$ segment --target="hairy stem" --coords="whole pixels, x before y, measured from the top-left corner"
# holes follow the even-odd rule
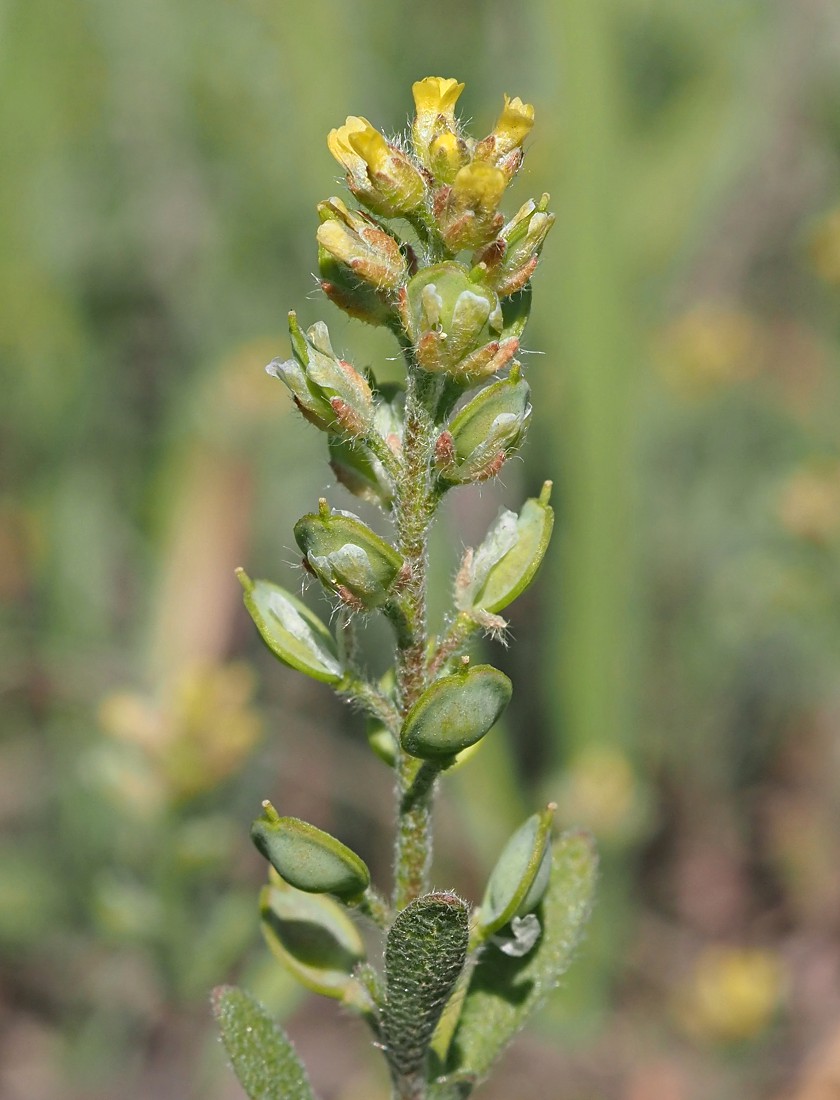
[[[398,548],[407,565],[407,576],[399,601],[396,663],[399,706],[403,719],[426,686],[427,614],[427,542],[434,504],[430,486],[430,463],[434,439],[434,420],[432,410],[438,398],[438,385],[435,379],[414,367],[409,370],[406,400],[402,472],[397,489],[395,508]],[[415,898],[427,891],[432,842],[431,809],[434,781],[417,783],[421,766],[418,760],[401,752],[397,764],[398,786],[397,832],[395,846],[395,872],[394,905],[398,911]]]

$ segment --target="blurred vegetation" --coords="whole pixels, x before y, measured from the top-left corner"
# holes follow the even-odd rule
[[[492,658],[511,670],[517,690],[506,731],[451,781],[439,818],[439,880],[480,885],[500,842],[521,815],[525,790],[557,797],[564,815],[593,827],[607,856],[596,928],[540,1036],[524,1040],[486,1097],[513,1095],[526,1072],[534,1094],[573,1100],[689,1100],[796,1096],[801,1066],[840,1030],[840,779],[837,732],[840,680],[840,16],[830,0],[583,0],[399,4],[241,0],[79,0],[74,4],[11,0],[2,9],[0,88],[0,351],[3,386],[0,503],[0,819],[0,1095],[6,1100],[237,1096],[212,1037],[206,990],[231,975],[286,1014],[307,1061],[313,1036],[333,1053],[312,1072],[324,1100],[375,1097],[378,1085],[360,1038],[325,1006],[301,1005],[258,941],[255,895],[262,873],[244,829],[262,796],[336,830],[374,866],[388,865],[389,777],[363,749],[358,720],[270,661],[240,608],[234,565],[294,585],[290,524],[332,480],[263,364],[286,350],[285,310],[311,323],[314,207],[336,176],[323,137],[351,111],[395,131],[407,120],[410,81],[434,73],[466,80],[465,111],[489,126],[506,90],[537,104],[537,127],[518,193],[546,180],[559,221],[546,250],[527,363],[539,413],[511,501],[555,478],[559,531],[539,585],[513,612],[517,646]],[[436,536],[455,545],[476,539],[500,502],[490,496],[450,514]],[[352,341],[372,363],[384,353],[377,334],[360,329]],[[334,310],[333,340],[341,348],[349,324]]]

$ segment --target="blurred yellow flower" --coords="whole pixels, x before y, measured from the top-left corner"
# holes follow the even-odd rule
[[[827,543],[840,532],[840,463],[830,463],[821,468],[803,469],[792,474],[782,487],[778,507],[779,518],[783,526],[797,537],[816,543]]]
[[[835,286],[840,285],[840,207],[837,207],[824,216],[811,236],[808,249],[812,265],[817,275],[826,282]]]
[[[783,999],[785,983],[783,965],[778,955],[767,950],[716,946],[708,948],[701,954],[688,978],[678,991],[674,1000],[674,1012],[681,1026],[695,1038],[714,1042],[733,1042],[749,1040],[763,1033],[772,1021]]]
[[[657,342],[656,354],[662,375],[672,388],[686,398],[706,395],[753,376],[758,372],[764,356],[763,335],[756,321],[746,313],[730,307],[702,303],[680,316],[662,332]]]
[[[571,763],[563,779],[561,803],[564,820],[585,826],[593,831],[598,837],[614,838],[636,834],[644,816],[642,792],[628,758],[617,748],[602,746],[588,749],[578,755]]]

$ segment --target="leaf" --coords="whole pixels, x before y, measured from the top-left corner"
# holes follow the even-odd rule
[[[571,961],[591,910],[596,880],[597,857],[591,835],[581,831],[566,832],[555,844],[549,888],[536,913],[544,931],[535,948],[523,957],[511,957],[492,944],[485,948],[473,974],[448,1058],[447,1071],[461,1077],[483,1078],[496,1058],[558,983]]]
[[[316,1100],[306,1072],[285,1032],[271,1020],[266,1011],[255,999],[243,990],[229,986],[220,986],[213,991],[212,1000],[213,1011],[219,1025],[223,1041],[237,1077],[250,1100]]]
[[[343,999],[352,981],[353,970],[365,957],[364,945],[357,929],[344,907],[327,896],[302,892],[290,886],[275,876],[271,884],[263,888],[260,897],[261,922],[263,934],[273,954],[306,987],[325,996]]]
[[[468,905],[452,893],[432,893],[416,899],[397,915],[388,936],[385,953],[386,999],[382,1019],[382,1030],[389,1062],[400,1075],[409,1076],[418,1072],[424,1064],[432,1035],[451,992],[463,968],[468,944]]]

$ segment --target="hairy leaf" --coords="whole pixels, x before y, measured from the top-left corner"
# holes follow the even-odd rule
[[[306,1072],[285,1032],[274,1023],[260,1003],[243,990],[229,986],[220,986],[214,990],[212,1000],[213,1011],[219,1025],[223,1041],[238,1079],[250,1100],[316,1100]]]
[[[565,833],[554,846],[550,884],[536,914],[542,926],[542,935],[533,950],[521,957],[512,957],[491,943],[484,951],[473,974],[448,1059],[448,1072],[482,1079],[498,1055],[557,984],[570,963],[591,909],[596,879],[597,858],[591,836],[579,830]]]

